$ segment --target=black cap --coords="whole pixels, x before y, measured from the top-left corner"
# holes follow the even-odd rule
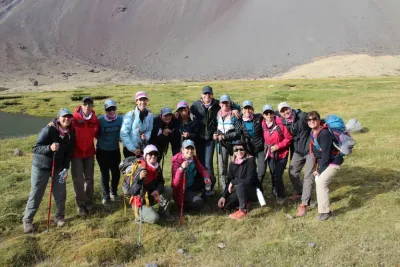
[[[213,94],[213,90],[211,86],[204,86],[202,90],[202,94],[207,94],[205,93],[212,94]]]
[[[82,103],[88,102],[92,104],[93,104],[93,99],[89,96],[85,96],[84,98],[83,96]]]

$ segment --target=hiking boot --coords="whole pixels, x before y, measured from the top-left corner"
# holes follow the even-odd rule
[[[23,222],[24,232],[25,233],[30,233],[34,232],[34,227],[32,223],[33,222],[29,222],[25,221]]]
[[[110,199],[104,199],[103,198],[102,203],[104,206],[105,207],[107,208],[110,207],[111,204]]]
[[[294,202],[300,199],[301,199],[302,195],[300,194],[293,194],[290,198],[289,196],[289,200],[293,201]]]
[[[333,214],[331,210],[329,213],[319,213],[317,218],[321,221],[323,221],[327,220],[332,217],[333,217]]]
[[[307,211],[307,205],[301,204],[300,204],[298,209],[297,214],[296,216],[298,217],[302,217],[306,215]]]
[[[276,202],[278,205],[282,205],[286,202],[286,198],[278,198]]]
[[[247,216],[248,212],[247,214],[247,211],[245,212],[240,209],[234,213],[229,215],[230,218],[235,220],[239,220],[242,219]]]
[[[111,193],[110,195],[110,199],[113,203],[114,202],[118,199],[118,195],[116,194]]]
[[[86,209],[83,207],[78,207],[77,211],[79,216],[81,216],[82,217],[87,215]]]
[[[91,204],[86,204],[86,209],[87,213],[90,213],[92,211],[93,207],[93,205]]]
[[[57,227],[61,227],[65,226],[65,220],[63,219],[55,219],[55,223],[57,224]]]

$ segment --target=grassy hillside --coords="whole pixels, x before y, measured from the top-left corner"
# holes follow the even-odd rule
[[[271,202],[264,209],[254,205],[247,219],[240,222],[230,220],[227,215],[216,208],[216,197],[210,201],[210,209],[204,214],[185,214],[183,227],[179,229],[176,223],[162,223],[158,225],[143,225],[143,248],[136,247],[138,228],[131,213],[124,217],[120,204],[116,203],[111,210],[105,210],[101,204],[96,205],[93,214],[85,219],[77,217],[71,178],[67,182],[67,226],[59,230],[53,225],[49,233],[44,233],[48,196],[47,192],[35,220],[38,231],[34,234],[24,235],[21,220],[30,188],[31,148],[37,137],[0,140],[0,190],[2,197],[0,204],[0,266],[25,266],[122,266],[143,266],[147,263],[154,262],[161,266],[392,266],[400,264],[400,166],[400,146],[398,116],[398,100],[400,93],[400,78],[379,78],[374,79],[337,79],[286,81],[236,81],[212,82],[216,97],[225,92],[239,103],[246,99],[254,100],[256,112],[260,112],[262,104],[271,103],[275,108],[280,101],[288,101],[292,106],[306,111],[317,110],[324,116],[332,112],[341,116],[346,120],[356,117],[367,131],[353,136],[357,143],[352,155],[345,159],[343,167],[330,186],[332,206],[335,216],[333,220],[322,222],[316,221],[317,209],[310,210],[306,217],[289,219],[286,214],[295,215],[298,203],[290,202],[277,209]],[[195,83],[167,84],[86,88],[74,91],[33,93],[25,93],[14,99],[1,99],[5,95],[0,95],[0,110],[12,112],[24,112],[37,115],[54,115],[60,107],[74,108],[79,102],[70,100],[86,94],[99,97],[112,96],[119,104],[119,110],[122,114],[132,108],[132,99],[137,90],[146,90],[150,97],[150,107],[155,114],[163,105],[173,107],[181,98],[190,101],[198,99],[203,84]],[[95,202],[101,203],[99,170],[96,163],[95,178]],[[25,151],[26,155],[22,157],[12,157],[12,150],[17,147]],[[95,109],[101,114],[103,101],[99,100],[95,102]],[[265,191],[270,193],[270,179],[268,175],[264,183]],[[286,189],[289,194],[292,190],[286,171],[285,176]],[[169,171],[164,171],[168,185],[171,177]],[[170,169],[170,163],[167,159],[165,170]],[[224,243],[226,248],[218,248],[219,243]],[[179,248],[184,250],[184,254],[178,253]],[[271,200],[271,196],[266,194],[267,200]]]

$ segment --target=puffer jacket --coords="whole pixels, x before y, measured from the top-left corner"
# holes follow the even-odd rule
[[[292,138],[292,136],[286,127],[284,127],[280,118],[279,117],[274,119],[273,125],[269,129],[264,119],[262,122],[262,126],[264,134],[264,140],[267,148],[265,152],[269,152],[269,156],[273,156],[269,149],[272,145],[276,145],[280,148],[277,150],[276,159],[282,159],[286,158],[289,152],[289,148]]]
[[[244,124],[244,122],[242,118],[236,121],[235,125],[235,129],[236,135],[240,137],[241,141],[245,142],[248,150],[250,154],[255,155],[264,149],[264,141],[262,125],[262,118],[261,114],[254,114],[253,121],[252,119],[254,130],[254,136],[251,136],[248,132]]]
[[[134,111],[130,111],[125,114],[123,119],[123,123],[121,128],[120,137],[124,146],[130,151],[132,152],[137,149],[142,149],[142,141],[140,137],[139,128],[141,133],[146,135],[146,140],[150,141],[151,134],[153,127],[153,117],[152,113],[148,110],[148,113],[142,122],[139,117],[140,113],[139,109],[136,106]]]
[[[75,136],[72,130],[72,124],[70,127],[70,132],[62,138],[57,130],[56,126],[45,126],[40,132],[36,143],[32,149],[33,154],[32,165],[38,168],[45,169],[52,169],[52,164],[53,156],[54,152],[50,150],[51,144],[55,142],[59,144],[59,149],[56,154],[55,161],[55,170],[65,169],[69,169],[71,159],[73,154],[75,141]],[[57,120],[53,120],[53,124],[57,126]]]
[[[180,153],[176,154],[172,159],[172,177],[171,184],[173,191],[173,197],[176,203],[180,204],[182,201],[183,189],[184,171],[179,168],[186,159],[184,157],[181,151]],[[206,178],[210,178],[210,176],[205,167],[200,163],[199,159],[195,156],[193,158],[198,175],[198,177]]]
[[[94,138],[97,138],[98,133],[99,129],[99,123],[98,119],[94,110],[92,111],[92,115],[89,120],[85,120],[80,112],[81,108],[79,105],[74,111],[73,116],[72,127],[75,133],[76,140],[75,145],[73,156],[75,158],[87,158],[95,155],[95,151]]]

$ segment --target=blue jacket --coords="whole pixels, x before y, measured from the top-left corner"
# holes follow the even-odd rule
[[[121,115],[117,115],[117,118],[113,121],[110,122],[105,120],[104,115],[98,117],[99,123],[99,130],[96,147],[100,150],[107,151],[115,151],[119,150],[120,131],[122,126],[123,120],[123,116]]]
[[[140,136],[139,130],[146,135],[146,140],[149,141],[151,136],[151,134],[153,127],[153,114],[149,110],[147,115],[142,122],[139,117],[140,113],[139,109],[136,106],[134,111],[130,111],[124,115],[123,120],[122,129],[121,127],[120,137],[123,144],[128,150],[132,152],[137,149],[143,149],[143,145]]]

